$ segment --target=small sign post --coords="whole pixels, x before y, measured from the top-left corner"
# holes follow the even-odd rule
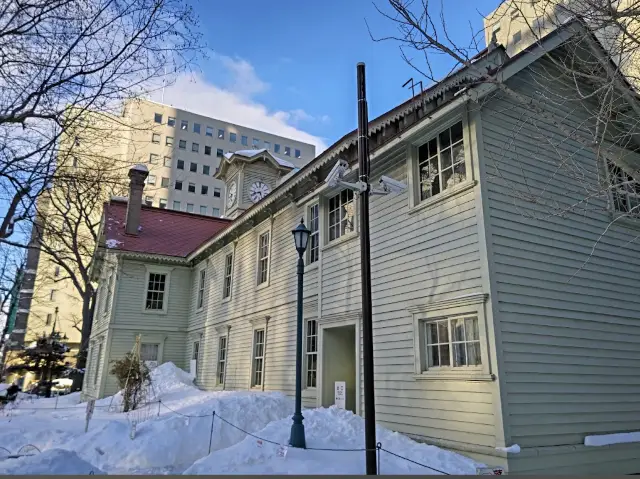
[[[336,381],[335,384],[334,398],[334,402],[337,407],[341,409],[346,409],[346,381]]]
[[[95,399],[89,399],[87,403],[86,412],[85,433],[88,431],[89,423],[92,417],[94,411],[95,403]]]
[[[505,475],[504,468],[503,468],[499,466],[495,466],[497,467],[488,467],[476,468],[476,474],[479,475]]]

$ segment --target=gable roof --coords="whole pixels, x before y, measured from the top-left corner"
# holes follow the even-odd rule
[[[224,177],[229,166],[237,161],[240,162],[250,163],[264,159],[266,161],[270,163],[275,168],[287,173],[296,168],[294,164],[285,160],[275,156],[267,149],[258,149],[254,150],[240,150],[233,153],[226,153],[224,156],[218,169],[214,175],[215,178],[219,179]]]
[[[200,245],[230,224],[230,220],[147,206],[142,205],[140,219],[140,229],[138,235],[129,235],[125,233],[125,227],[127,207],[127,199],[112,198],[104,207],[102,231],[103,237],[102,246],[109,250],[159,255],[173,257],[184,258]]]

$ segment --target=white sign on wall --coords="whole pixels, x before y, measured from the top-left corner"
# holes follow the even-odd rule
[[[346,382],[342,381],[336,381],[335,386],[334,403],[338,408],[345,409],[346,407]]]

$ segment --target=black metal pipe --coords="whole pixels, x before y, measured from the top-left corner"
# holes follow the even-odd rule
[[[365,66],[362,62],[357,64],[358,123],[358,145],[359,181],[367,185],[367,190],[360,192],[360,233],[361,267],[362,309],[364,393],[366,475],[377,475],[376,450],[376,434],[373,347],[370,251],[369,198],[369,155],[368,132],[368,115],[366,97]]]
[[[302,372],[303,310],[303,286],[304,262],[302,257],[303,253],[299,251],[299,257],[297,267],[298,282],[297,299],[297,330],[296,353],[296,379],[295,402],[295,411],[292,419],[293,423],[291,427],[290,442],[290,446],[298,448],[306,448],[306,443],[302,412],[301,411],[301,394]]]

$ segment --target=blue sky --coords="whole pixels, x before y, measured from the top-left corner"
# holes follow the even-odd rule
[[[355,78],[357,62],[364,61],[367,66],[367,83],[370,118],[380,114],[409,98],[409,91],[400,86],[411,77],[418,79],[418,74],[403,62],[396,42],[372,42],[365,23],[365,17],[374,34],[380,37],[395,33],[393,25],[379,14],[370,0],[334,0],[312,1],[288,0],[239,0],[232,2],[191,0],[201,20],[201,27],[211,51],[209,60],[200,65],[201,72],[179,80],[175,86],[168,89],[164,102],[230,121],[269,130],[277,134],[297,136],[301,139],[329,145],[356,126]],[[457,40],[468,43],[472,28],[477,32],[482,26],[482,14],[487,14],[499,4],[499,0],[445,0],[444,7],[451,35]],[[443,75],[447,73],[450,63],[443,58],[437,65]],[[386,8],[386,0],[376,0],[380,8]]]

